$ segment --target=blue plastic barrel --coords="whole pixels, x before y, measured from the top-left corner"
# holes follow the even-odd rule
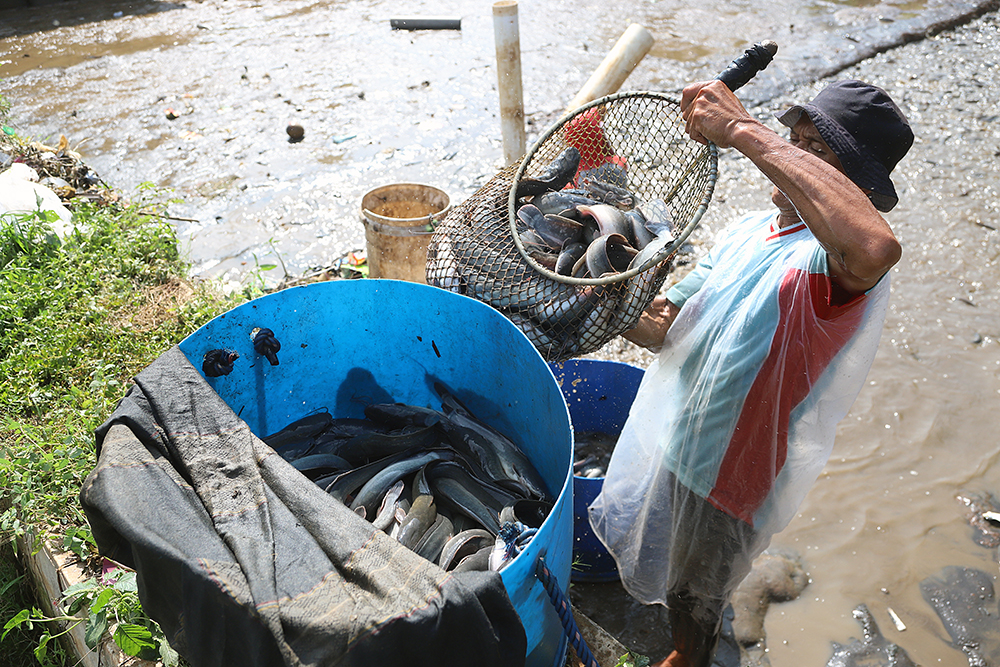
[[[232,374],[206,380],[258,436],[267,435],[316,410],[327,409],[336,417],[362,417],[365,404],[390,400],[440,409],[441,403],[431,384],[436,378],[448,385],[476,416],[512,438],[523,449],[557,499],[554,508],[526,549],[501,571],[501,577],[527,634],[527,664],[531,667],[562,667],[568,641],[548,596],[533,570],[540,555],[565,592],[569,588],[572,547],[572,445],[568,411],[552,371],[525,336],[501,314],[479,301],[425,285],[393,280],[353,280],[325,282],[287,289],[250,301],[210,321],[179,344],[182,352],[200,370],[205,352],[216,347],[234,350],[240,354]],[[270,328],[281,345],[276,367],[254,351],[251,336],[257,328]]]
[[[621,432],[644,373],[642,368],[619,362],[588,359],[574,359],[558,364],[550,364],[568,407],[574,432],[597,431],[615,435]],[[573,476],[574,536],[573,549],[574,565],[571,575],[572,581],[587,582],[604,582],[619,579],[614,560],[591,530],[586,509],[602,489],[603,478],[589,478]]]

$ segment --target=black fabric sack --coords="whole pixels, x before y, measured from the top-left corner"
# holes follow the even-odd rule
[[[96,431],[98,464],[85,481],[80,497],[101,554],[137,570],[140,599],[147,614],[159,623],[171,644],[193,667],[404,664],[409,667],[455,665],[515,667],[525,664],[526,634],[497,572],[448,573],[410,551],[325,493],[257,438],[174,346],[142,372],[107,422]]]

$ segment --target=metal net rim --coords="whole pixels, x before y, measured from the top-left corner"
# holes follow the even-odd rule
[[[679,100],[673,96],[652,91],[631,91],[609,95],[596,99],[565,114],[542,135],[520,161],[508,195],[508,224],[513,242],[522,259],[537,272],[550,279],[560,283],[575,285],[607,285],[627,280],[659,264],[675,253],[696,229],[711,202],[718,176],[718,147],[712,142],[708,143],[697,160],[709,160],[709,170],[702,199],[693,215],[676,238],[641,265],[616,274],[599,278],[579,278],[560,274],[545,267],[530,256],[521,240],[516,228],[517,212],[516,190],[529,164],[542,146],[571,120],[589,109],[618,100],[633,98],[645,98],[660,99],[679,107]]]

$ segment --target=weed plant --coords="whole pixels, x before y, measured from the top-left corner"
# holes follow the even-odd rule
[[[12,630],[4,639],[0,647],[0,667],[68,667],[74,663],[59,644],[52,646],[43,660],[38,660],[33,652],[40,640],[40,629],[36,628],[19,627]],[[23,573],[9,543],[0,543],[0,620],[4,623],[25,608],[29,608],[35,604],[34,595],[30,581]]]
[[[31,548],[36,550],[43,540],[53,540],[85,558],[90,554],[91,536],[77,497],[85,477],[96,464],[93,431],[108,417],[135,375],[164,351],[213,318],[257,293],[224,294],[209,284],[193,284],[185,279],[189,268],[179,252],[175,231],[153,208],[150,189],[144,189],[133,204],[80,204],[74,210],[75,229],[63,238],[56,237],[47,214],[0,215],[0,533],[0,590],[24,593],[12,554],[17,548],[17,539],[32,536]],[[12,633],[0,648],[3,665],[39,664],[29,651],[29,663],[10,657],[12,648],[24,642]],[[20,599],[5,593],[0,608],[0,628],[18,613],[7,601]],[[60,652],[51,650],[42,664],[58,664]]]

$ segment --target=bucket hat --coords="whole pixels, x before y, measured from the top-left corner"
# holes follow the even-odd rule
[[[878,211],[887,212],[897,204],[898,198],[889,174],[911,147],[914,137],[907,119],[883,89],[857,80],[846,80],[830,84],[809,103],[794,106],[776,116],[781,123],[792,128],[805,112],[826,143],[839,159],[847,176],[858,186],[870,191],[869,197]]]

